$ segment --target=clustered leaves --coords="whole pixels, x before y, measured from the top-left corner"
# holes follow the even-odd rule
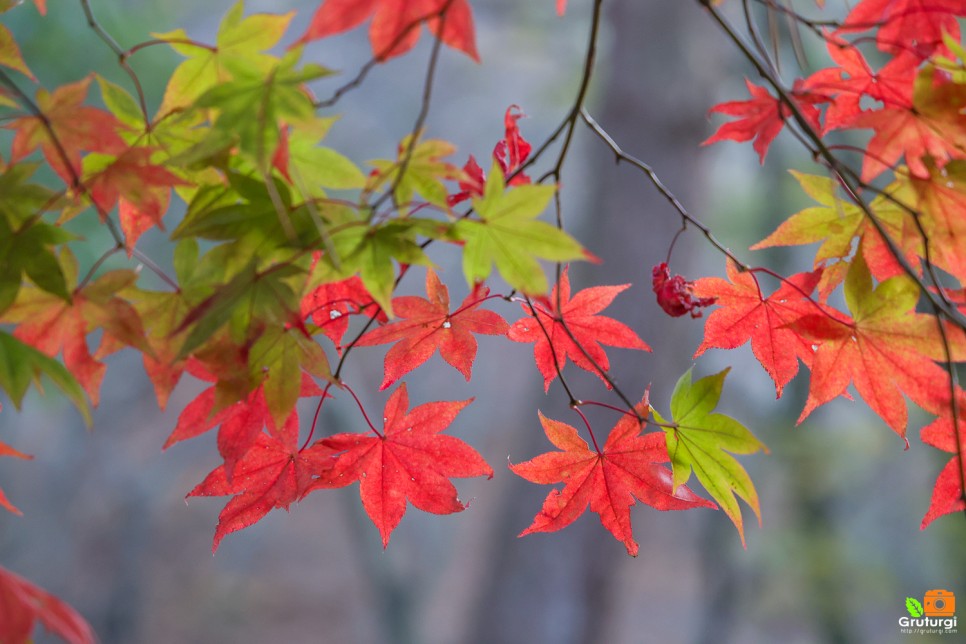
[[[966,9],[959,0],[860,0],[833,30],[785,7],[791,22],[825,40],[832,65],[782,85],[764,48],[750,49],[714,5],[701,2],[764,78],[762,84],[746,81],[752,99],[724,102],[710,111],[734,117],[704,142],[751,141],[762,163],[779,132],[790,130],[825,171],[793,176],[817,204],[787,218],[753,249],[819,244],[813,264],[788,277],[744,263],[681,206],[648,166],[623,152],[585,110],[597,35],[590,40],[581,91],[557,131],[536,147],[523,136],[521,108],[513,104],[503,112],[503,135],[482,165],[472,154],[460,168],[451,142],[430,137],[425,118],[441,44],[480,61],[469,0],[323,0],[313,15],[248,13],[240,1],[224,15],[214,43],[199,42],[180,28],[116,53],[132,81],[127,89],[94,73],[56,88],[44,89],[23,59],[13,34],[0,22],[0,115],[13,138],[0,163],[0,386],[18,409],[30,384],[45,374],[89,417],[88,404],[97,406],[108,355],[126,348],[140,352],[161,409],[185,373],[210,385],[183,409],[164,449],[217,428],[218,464],[187,496],[230,496],[218,518],[212,550],[227,536],[317,492],[358,484],[362,504],[386,546],[408,507],[445,515],[465,510],[451,479],[495,475],[478,451],[447,431],[471,400],[410,403],[405,379],[437,353],[470,382],[481,334],[529,344],[546,392],[557,381],[587,431],[538,415],[554,450],[509,468],[533,483],[556,485],[524,534],[561,530],[590,508],[608,531],[636,557],[630,509],[638,500],[659,510],[721,508],[746,542],[740,497],[762,521],[758,493],[737,456],[767,450],[740,422],[716,411],[728,370],[693,381],[690,370],[676,383],[667,420],[652,406],[644,383],[632,399],[616,385],[606,347],[651,351],[635,329],[602,313],[629,284],[572,288],[566,261],[600,261],[547,212],[561,207],[560,170],[581,120],[618,156],[643,171],[682,216],[726,256],[726,276],[688,280],[671,272],[672,239],[666,261],[642,260],[641,271],[666,314],[699,318],[712,305],[695,359],[710,349],[734,349],[748,342],[781,396],[802,365],[809,371],[808,397],[799,420],[853,388],[903,440],[908,430],[906,398],[936,417],[920,434],[924,442],[954,455],[939,476],[922,527],[945,513],[966,510],[966,395],[955,377],[955,363],[966,359],[966,62],[958,28]],[[377,65],[412,50],[424,27],[434,36],[421,115],[396,146],[362,166],[324,143],[339,116],[331,109]],[[36,619],[70,642],[92,641],[89,628],[68,606],[0,568],[0,639],[26,640]],[[303,45],[367,23],[374,58],[326,101],[316,98],[318,83],[335,72],[303,57]],[[392,387],[379,428],[341,372],[356,348],[387,345],[381,391]],[[141,50],[166,45],[183,58],[168,79],[160,105],[152,112],[131,62]],[[109,231],[116,243],[88,267],[75,258],[82,241],[63,227],[72,218],[88,218]],[[569,362],[597,376],[620,402],[615,405],[576,396],[564,373]],[[461,280],[443,279],[430,252],[441,245],[459,252],[468,295],[455,307],[449,297]],[[143,234],[158,229],[175,242],[170,273],[138,247]],[[359,408],[354,432],[317,425],[320,408],[333,403]],[[840,131],[869,131],[859,171],[842,162]],[[602,442],[582,409],[589,404],[620,415]],[[557,164],[537,180],[533,168],[562,133]],[[510,322],[490,308],[501,299],[521,305],[523,316]],[[425,296],[402,294],[416,265],[425,277]],[[103,268],[121,250],[147,270]],[[301,400],[316,407],[311,425],[300,423]],[[33,177],[45,164],[57,179],[49,186]],[[30,458],[0,441],[0,456]],[[687,486],[693,475],[713,501]],[[781,282],[769,292],[762,284],[765,275]],[[0,491],[0,507],[20,512]],[[870,64],[873,40],[883,65]],[[20,3],[0,2],[0,13]]]

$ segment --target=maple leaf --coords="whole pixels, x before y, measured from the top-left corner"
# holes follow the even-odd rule
[[[562,272],[559,284],[554,287],[549,297],[537,299],[536,317],[526,317],[516,321],[510,328],[506,336],[517,342],[534,342],[534,360],[544,379],[546,391],[557,374],[557,369],[562,370],[568,357],[576,365],[604,379],[598,368],[606,372],[609,368],[609,360],[601,345],[650,351],[650,347],[631,329],[619,321],[597,314],[612,303],[617,295],[628,288],[630,284],[592,287],[581,290],[571,298],[570,282],[567,268]],[[533,313],[528,306],[523,305],[523,311]]]
[[[16,338],[53,358],[62,351],[66,367],[84,388],[94,406],[98,405],[100,385],[107,366],[97,359],[123,346],[132,346],[150,355],[151,349],[145,338],[142,324],[136,309],[115,293],[133,283],[137,277],[135,271],[119,270],[106,273],[82,288],[73,290],[72,301],[67,302],[56,296],[34,289],[24,292],[6,314],[8,321],[19,323],[14,332]],[[98,356],[92,355],[87,343],[87,335],[98,327],[104,330]],[[66,261],[71,279],[76,279],[76,266],[71,258]]]
[[[0,641],[12,643],[30,642],[36,621],[39,620],[49,632],[61,638],[69,644],[94,644],[96,640],[90,625],[67,603],[6,568],[0,567]]]
[[[848,14],[839,31],[844,32],[864,31],[875,27],[877,44],[881,50],[893,53],[913,52],[924,60],[941,44],[944,32],[958,35],[957,15],[966,15],[966,10],[960,0],[862,0]]]
[[[529,295],[541,295],[547,292],[548,284],[537,258],[555,261],[565,261],[581,258],[591,260],[597,259],[563,230],[536,219],[546,208],[556,190],[555,186],[521,185],[507,190],[503,174],[495,162],[487,180],[482,198],[474,199],[473,203],[480,220],[460,219],[453,226],[454,234],[465,243],[463,255],[463,270],[470,287],[489,278],[494,263],[502,276],[510,286]]]
[[[25,460],[32,460],[33,456],[25,454],[0,441],[0,457],[5,456],[19,458]],[[22,515],[22,512],[11,503],[4,493],[2,488],[0,488],[0,506],[10,512],[17,515]],[[3,635],[3,629],[0,627],[0,635]]]
[[[86,181],[92,199],[102,216],[106,216],[120,199],[120,220],[125,233],[125,242],[129,256],[139,236],[153,225],[163,229],[161,219],[167,210],[172,187],[192,185],[164,167],[151,162],[154,149],[132,147],[115,158],[106,155],[90,154],[85,157],[84,164],[88,177]]]
[[[697,281],[694,288],[696,295],[714,294],[721,308],[713,311],[706,322],[703,341],[694,354],[695,359],[711,348],[734,349],[751,340],[752,352],[776,384],[776,397],[781,397],[783,388],[797,373],[799,358],[809,367],[814,353],[811,344],[788,326],[804,315],[813,314],[821,309],[808,298],[821,278],[822,270],[794,275],[783,281],[781,287],[765,298],[753,273],[740,270],[732,261],[727,262],[727,272],[730,282],[717,278],[703,278]]]
[[[741,497],[753,510],[761,523],[761,514],[758,496],[750,477],[738,461],[730,454],[750,454],[767,448],[742,424],[726,415],[711,412],[717,406],[729,368],[693,383],[690,369],[679,379],[672,394],[670,407],[672,422],[665,421],[654,408],[649,408],[656,422],[665,430],[666,448],[672,464],[674,490],[686,483],[693,471],[701,483],[736,526],[744,547],[745,540],[741,510],[735,495]]]
[[[384,379],[379,389],[385,390],[406,374],[423,364],[438,350],[445,361],[458,370],[469,382],[478,344],[472,334],[505,335],[508,328],[507,322],[495,312],[478,309],[489,293],[487,287],[478,287],[468,294],[459,308],[451,314],[447,287],[441,283],[435,272],[428,268],[426,280],[427,298],[415,296],[401,296],[393,299],[393,311],[400,320],[370,331],[361,337],[356,346],[370,346],[392,342],[397,342],[385,355]]]
[[[912,88],[919,64],[918,58],[909,54],[896,56],[877,72],[873,71],[859,49],[854,45],[832,35],[827,35],[827,49],[836,66],[816,71],[804,81],[804,87],[811,91],[832,96],[825,114],[825,131],[850,126],[856,116],[862,112],[861,101],[864,95],[882,102],[884,106],[906,108],[912,107]]]
[[[508,185],[523,185],[530,184],[531,180],[526,174],[520,173],[511,179],[510,175],[517,171],[527,160],[532,149],[531,144],[522,136],[518,124],[519,119],[525,117],[518,105],[512,105],[506,109],[504,117],[505,135],[504,139],[497,143],[493,152],[493,156],[508,180]]]
[[[710,113],[721,113],[732,116],[743,117],[738,120],[724,124],[710,137],[700,145],[707,145],[724,140],[743,142],[754,139],[753,147],[763,164],[769,146],[784,126],[786,119],[793,114],[791,109],[779,99],[771,95],[767,89],[755,85],[746,79],[746,85],[753,99],[746,101],[733,101],[719,104],[711,108]],[[799,78],[789,93],[804,118],[816,132],[820,132],[819,111],[813,104],[829,100],[825,97],[808,91]]]
[[[19,47],[12,33],[4,25],[0,24],[0,65],[13,69],[20,72],[32,80],[36,80],[23,60]]]
[[[101,109],[83,105],[91,80],[91,76],[80,81],[64,85],[49,93],[45,89],[38,90],[36,104],[48,123],[60,147],[52,139],[41,118],[34,116],[20,117],[6,127],[16,130],[11,149],[11,159],[14,163],[23,158],[39,147],[50,165],[66,184],[72,184],[73,177],[82,175],[81,153],[85,151],[116,155],[128,148],[118,133],[120,125],[113,115]],[[70,166],[65,165],[60,151],[62,150]]]
[[[933,361],[944,356],[942,337],[934,316],[914,312],[920,293],[915,283],[906,276],[893,277],[879,283],[873,290],[871,275],[862,254],[857,253],[846,275],[844,292],[851,318],[837,312],[801,316],[790,328],[818,346],[813,362],[808,399],[797,423],[802,422],[815,408],[844,393],[851,380],[867,404],[901,437],[905,438],[907,411],[902,391],[924,409],[938,413],[949,401],[948,374]]]
[[[243,2],[239,0],[227,12],[219,26],[215,48],[194,42],[181,28],[164,34],[153,34],[155,38],[169,43],[173,50],[187,58],[174,71],[169,79],[158,115],[163,117],[177,110],[188,107],[211,88],[234,78],[233,71],[246,70],[251,73],[268,72],[278,61],[277,57],[262,52],[276,46],[296,12],[279,15],[260,13],[245,17]]]
[[[311,316],[314,323],[336,346],[337,351],[341,354],[343,338],[348,329],[350,315],[366,312],[376,315],[376,319],[381,322],[387,322],[388,318],[375,301],[358,276],[353,276],[343,280],[321,284],[302,299],[302,317]]]
[[[963,459],[962,450],[966,442],[966,394],[960,389],[957,396],[959,436],[955,434],[951,407],[944,410],[943,414],[921,430],[921,440],[927,444],[954,455],[939,474],[935,483],[930,506],[921,523],[921,529],[925,529],[934,519],[949,513],[966,511],[966,495],[964,485],[966,478],[966,466]]]
[[[639,548],[633,537],[629,508],[638,500],[659,510],[683,510],[701,507],[716,508],[715,504],[698,496],[684,485],[674,489],[671,470],[661,464],[669,460],[662,432],[641,433],[641,424],[636,417],[626,413],[613,427],[602,449],[591,449],[571,425],[544,417],[541,412],[539,417],[547,438],[560,450],[542,454],[526,462],[509,465],[511,471],[531,482],[542,484],[564,483],[564,488],[551,490],[530,526],[520,533],[520,537],[537,532],[552,532],[565,528],[583,514],[589,505],[592,512],[598,514],[602,524],[616,539],[624,544],[629,555],[638,556]],[[636,409],[646,419],[649,407],[646,394]]]
[[[360,482],[360,496],[367,514],[379,530],[384,548],[388,545],[391,534],[405,514],[407,501],[420,510],[437,514],[448,514],[462,511],[467,507],[458,498],[456,489],[448,479],[458,477],[493,476],[493,470],[474,449],[458,438],[441,434],[472,400],[431,402],[410,409],[406,383],[401,383],[388,400],[384,409],[384,430],[370,435],[351,433],[338,434],[320,441],[324,446],[338,453],[334,466],[314,483],[312,489],[345,487],[356,481]]]
[[[462,168],[464,176],[459,181],[458,185],[460,191],[447,197],[447,204],[451,207],[473,197],[478,197],[483,195],[484,188],[486,181],[486,177],[485,173],[479,165],[474,156],[470,155],[467,162]]]
[[[252,446],[235,465],[233,475],[224,464],[208,474],[204,480],[189,492],[186,498],[197,496],[222,496],[233,495],[220,513],[211,551],[215,552],[226,535],[253,525],[275,508],[289,509],[290,505],[303,497],[316,478],[332,467],[333,450],[319,441],[304,449],[298,448],[299,428],[298,414],[293,412],[279,430],[270,421],[268,434],[260,431],[254,438]]]
[[[91,424],[90,410],[84,397],[84,391],[71,373],[61,363],[3,331],[0,331],[0,386],[7,394],[16,408],[20,409],[25,394],[31,382],[37,380],[43,373],[60,388],[77,407],[87,424]]]
[[[393,186],[395,202],[402,208],[407,208],[417,192],[430,203],[445,208],[448,202],[448,190],[442,182],[461,178],[461,172],[457,167],[443,159],[453,154],[455,148],[451,143],[440,140],[420,140],[409,135],[398,145],[398,156],[396,160],[378,159],[369,161],[376,169],[371,176],[368,190],[374,190],[382,186]],[[405,171],[400,178],[399,173],[405,164]]]
[[[908,182],[915,195],[915,205],[920,214],[919,219],[929,245],[930,259],[933,264],[964,280],[966,275],[966,193],[966,160],[949,161],[941,170],[927,163],[928,179],[900,172],[898,179],[901,183]]]
[[[259,386],[242,399],[227,406],[219,405],[219,378],[207,370],[203,364],[193,359],[188,361],[188,371],[197,378],[215,383],[200,394],[183,409],[172,432],[162,447],[166,449],[178,442],[196,437],[219,425],[217,446],[224,463],[224,472],[227,479],[232,479],[236,468],[256,442],[266,424],[274,426],[273,416],[266,401],[265,386]],[[307,374],[301,373],[298,395],[305,397],[321,395],[321,391]],[[294,403],[285,415],[290,417]]]
[[[966,157],[966,86],[946,81],[943,72],[929,65],[916,76],[912,107],[886,107],[879,110],[867,111],[855,117],[852,127],[873,129],[874,133],[867,146],[861,175],[863,181],[869,182],[896,163],[903,155],[912,174],[921,178],[929,178],[928,158],[932,158],[938,167],[942,167],[948,160]]]
[[[689,312],[693,319],[703,316],[700,308],[709,306],[715,303],[716,297],[712,296],[704,297],[694,297],[694,283],[686,280],[680,275],[671,276],[667,263],[663,262],[652,268],[652,290],[656,293],[658,303],[667,314],[673,317],[680,317]]]
[[[419,39],[421,23],[426,22],[430,30],[447,45],[463,52],[479,63],[479,57],[476,47],[472,12],[468,0],[324,0],[312,18],[305,34],[299,39],[298,43],[308,42],[353,29],[373,15],[369,36],[373,53],[377,60],[384,61],[409,51]]]
[[[517,105],[512,105],[507,108],[504,118],[505,137],[495,145],[492,156],[502,171],[509,185],[525,185],[533,182],[524,172],[509,178],[527,159],[532,149],[531,145],[521,134],[517,121],[524,116]],[[487,176],[471,154],[463,169],[465,177],[459,181],[460,192],[448,197],[448,205],[452,206],[472,197],[483,196]]]
[[[814,259],[814,267],[826,266],[819,287],[823,299],[844,279],[847,263],[828,264],[828,259],[842,260],[852,254],[854,240],[859,239],[863,255],[873,275],[879,280],[905,273],[893,256],[891,249],[865,213],[859,206],[838,196],[835,192],[840,183],[831,178],[790,171],[806,193],[822,205],[804,209],[782,222],[772,234],[750,248],[754,250],[777,246],[797,245],[821,242]],[[901,178],[885,188],[867,205],[887,235],[899,246],[910,265],[918,267],[920,255],[924,252],[918,224],[900,203],[912,203],[915,197],[907,181]]]

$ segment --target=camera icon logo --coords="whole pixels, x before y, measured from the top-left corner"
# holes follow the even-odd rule
[[[939,589],[930,590],[925,593],[923,602],[924,614],[929,617],[952,617],[955,613],[955,596],[951,591]]]

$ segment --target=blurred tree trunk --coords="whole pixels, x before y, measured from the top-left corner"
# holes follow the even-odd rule
[[[632,561],[590,512],[564,532],[517,539],[508,536],[529,524],[548,490],[529,491],[516,484],[505,498],[504,521],[493,529],[493,538],[503,540],[491,565],[485,568],[475,619],[465,641],[549,643],[618,642],[640,641],[646,631],[649,642],[681,639],[680,627],[664,615],[664,607],[683,598],[673,596],[676,587],[689,594],[685,600],[693,605],[700,581],[697,569],[692,567],[692,581],[680,587],[657,578],[640,579],[641,571],[662,559],[691,556],[693,543],[681,534],[681,523],[647,508],[634,508],[635,536],[642,546],[640,560]],[[711,28],[695,2],[615,2],[606,4],[608,25],[599,60],[591,112],[627,152],[647,161],[693,213],[700,217],[703,197],[696,167],[699,142],[706,136],[705,112],[711,101],[715,69],[705,61],[716,59],[707,50]],[[684,335],[694,330],[687,319],[670,320],[656,305],[650,290],[650,267],[662,261],[681,219],[640,172],[626,165],[615,169],[613,154],[581,124],[578,130],[578,144],[565,167],[562,194],[566,224],[588,248],[606,258],[606,266],[573,265],[574,290],[595,284],[633,283],[607,312],[632,326],[656,350],[652,355],[618,351],[614,373],[630,398],[639,401],[648,382],[653,382],[652,395],[665,406],[676,376],[687,368],[691,351]],[[579,395],[616,404],[597,379],[567,368]],[[689,254],[703,249],[701,240],[691,234],[679,241],[672,268],[686,274]],[[607,412],[590,416],[603,435],[617,419]],[[545,438],[534,434],[529,455],[548,450]],[[557,418],[574,423],[563,406]],[[666,638],[653,628],[669,628]]]

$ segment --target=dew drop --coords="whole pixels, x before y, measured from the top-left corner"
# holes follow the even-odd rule
[[[336,310],[332,310],[329,314],[330,320],[334,320],[339,318],[342,317],[342,313],[340,311]]]
[[[442,328],[446,329],[450,329],[451,327],[452,326],[450,321],[448,320],[442,324]]]
[[[362,472],[362,477],[365,478],[367,477],[367,473],[366,472]]]
[[[413,430],[413,428],[411,427],[409,427],[405,430],[408,432],[414,431]]]
[[[416,481],[415,477],[411,477],[411,481],[415,482]]]
[[[529,328],[525,326],[521,329],[525,332],[528,332],[529,330]]]
[[[955,187],[954,186],[954,183],[951,181],[947,181],[946,183],[946,187],[951,188]]]

